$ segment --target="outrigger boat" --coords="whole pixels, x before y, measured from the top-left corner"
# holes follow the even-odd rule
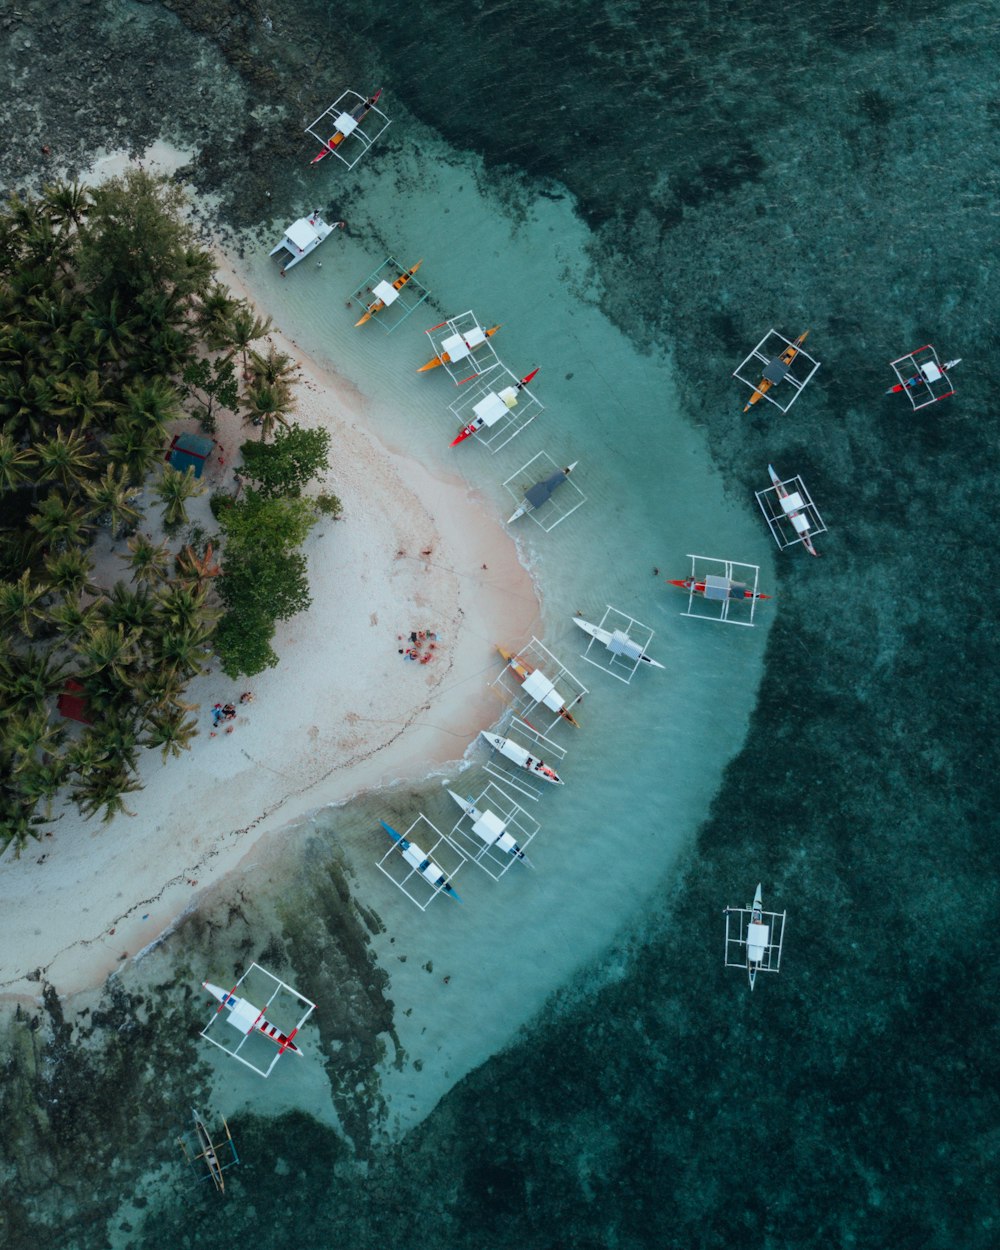
[[[228,1124],[223,1116],[222,1121],[226,1137],[226,1145],[232,1157],[223,1163],[221,1152],[225,1147],[215,1145],[210,1132],[198,1111],[193,1109],[194,1137],[198,1147],[198,1153],[192,1156],[184,1140],[180,1138],[180,1144],[186,1158],[195,1166],[201,1159],[207,1167],[207,1174],[212,1180],[217,1192],[224,1195],[224,1171],[240,1162],[231,1135]]]
[[[418,846],[401,835],[384,821],[380,820],[382,827],[398,845],[403,858],[436,890],[442,891],[461,903],[462,899],[450,884],[441,868]]]
[[[576,727],[580,727],[578,722],[567,707],[562,696],[541,670],[525,661],[522,657],[497,644],[497,649],[515,676],[522,684],[531,697]]]
[[[768,928],[763,924],[762,884],[758,883],[753,901],[747,935],[747,965],[750,988],[754,989],[756,977],[760,966],[766,955],[768,942]]]
[[[783,504],[783,511],[799,536],[806,550],[812,555],[818,557],[819,553],[813,545],[808,518],[804,512],[795,507],[786,512]],[[774,488],[780,501],[790,499],[790,495],[779,476],[770,464],[768,470]]]
[[[768,367],[780,375],[782,371],[786,372],[803,344],[810,331],[807,330],[785,349]],[[762,399],[779,378],[769,378],[764,375],[753,392],[749,401],[742,411],[748,412],[752,406]]]
[[[554,492],[563,484],[579,462],[574,463],[560,470],[530,487],[526,492],[522,503],[507,521],[509,525],[529,512],[541,506],[549,500]]]
[[[573,617],[574,623],[590,636],[610,650],[615,639],[615,633],[587,621],[580,617]],[[637,654],[631,654],[629,658],[637,660],[659,669],[665,669],[665,665],[651,658],[632,641],[632,647]],[[626,635],[621,635],[623,642],[630,642]]]
[[[564,784],[556,771],[546,764],[541,758],[533,756],[528,750],[512,740],[487,731],[480,731],[480,735],[494,749],[517,766],[523,768],[538,779],[557,785]]]
[[[418,369],[419,372],[425,372],[450,362],[452,355],[445,351],[437,355]],[[466,347],[471,352],[475,351],[485,340],[493,336],[501,327],[499,323],[482,332],[483,337],[480,342],[466,343]],[[433,327],[436,329],[441,327]]]
[[[539,371],[539,367],[535,369],[517,382],[514,386],[510,386],[499,392],[499,398],[508,410],[518,406],[518,392],[525,386],[532,381]],[[450,446],[454,447],[497,419],[486,415],[477,415],[474,420],[468,423],[452,441]],[[502,416],[503,408],[497,405]],[[425,369],[433,366],[427,365]]]
[[[355,123],[347,130],[337,129],[322,150],[311,160],[311,165],[315,165],[337,149],[354,127],[361,123],[370,111],[377,103],[382,94],[383,89],[379,88],[373,95],[364,100],[346,115]]]
[[[706,583],[692,578],[684,579],[667,579],[667,583],[686,592],[701,596],[705,595]],[[772,597],[768,595],[754,592],[741,583],[735,582],[731,586],[729,595],[730,599],[757,600],[766,600]]]
[[[386,307],[386,300],[378,297],[367,309],[363,316],[354,325],[361,326]],[[391,285],[391,290],[398,292],[415,274],[422,264],[422,259],[411,268],[401,274]]]
[[[506,830],[506,823],[489,810],[482,812],[475,805],[471,799],[465,800],[457,793],[448,789],[448,794],[462,810],[473,822],[473,831],[487,847],[495,847],[533,867],[525,852],[521,849],[516,841]]]
[[[253,1032],[259,1032],[279,1047],[279,1053],[289,1051],[301,1057],[302,1052],[293,1041],[297,1028],[287,1035],[266,1019],[263,1012],[247,1000],[206,981],[202,986],[220,1002],[219,1013],[224,1008],[230,1012],[230,1023],[247,1035]]]
[[[929,360],[919,366],[919,373],[908,378],[887,389],[886,394],[894,394],[914,389],[922,385],[928,385],[938,381],[951,369],[961,363],[961,358],[956,358],[938,366],[934,361]]]

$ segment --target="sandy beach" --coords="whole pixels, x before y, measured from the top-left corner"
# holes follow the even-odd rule
[[[6,923],[0,966],[0,997],[36,996],[44,979],[64,995],[90,988],[153,942],[265,837],[321,806],[342,802],[364,790],[419,777],[461,757],[477,733],[497,719],[496,699],[486,690],[486,674],[495,668],[494,642],[529,635],[539,619],[539,603],[532,583],[498,517],[458,477],[435,474],[378,441],[378,414],[368,399],[275,331],[269,339],[300,364],[294,420],[305,427],[323,425],[331,432],[331,471],[316,487],[339,496],[344,519],[320,521],[305,544],[313,603],[308,611],[280,624],[274,643],[281,665],[251,680],[230,681],[216,667],[189,685],[188,699],[198,704],[199,736],[184,757],[163,763],[159,751],[147,751],[142,766],[143,789],[126,800],[134,815],[85,821],[69,806],[58,811],[40,841],[0,860],[0,907]],[[188,507],[191,521],[214,533],[208,502],[210,491],[234,491],[239,446],[257,432],[224,413],[204,476],[208,489]],[[421,664],[399,655],[413,630],[437,633],[431,661]],[[109,582],[127,572],[117,558],[126,548],[106,541],[96,554]],[[219,278],[237,294],[253,299],[225,257],[219,256]],[[232,701],[239,713],[212,736],[212,706]],[[176,429],[198,429],[193,418]],[[159,516],[150,509],[146,529]]]

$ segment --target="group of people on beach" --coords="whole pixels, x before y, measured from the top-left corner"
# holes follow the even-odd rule
[[[431,630],[412,630],[409,635],[408,643],[402,634],[397,635],[397,640],[405,644],[398,648],[398,652],[406,661],[417,662],[421,664],[426,664],[432,661],[437,648],[438,634]]]
[[[215,732],[221,723],[234,721],[237,715],[237,709],[233,703],[228,702],[224,704],[216,703],[212,709],[213,729],[209,736],[213,737],[217,736]],[[238,697],[240,704],[245,705],[253,702],[254,696],[251,691],[246,691]],[[224,732],[232,734],[234,726],[230,723]]]

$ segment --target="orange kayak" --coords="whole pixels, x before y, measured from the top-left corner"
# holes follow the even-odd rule
[[[579,723],[574,717],[551,681],[544,679],[548,689],[540,698],[537,694],[532,694],[534,698],[574,726],[579,727]],[[541,678],[546,676],[518,655],[499,645],[497,649],[517,679],[523,684],[538,671]]]
[[[778,363],[786,367],[791,364],[810,331],[807,330],[785,349],[777,359]],[[764,396],[774,383],[770,379],[763,377],[743,411],[747,411]]]
[[[449,353],[445,352],[438,356],[436,356],[418,369],[419,372],[425,372],[446,363],[450,363],[451,358]],[[499,323],[484,332],[487,339],[492,336],[501,328]]]
[[[422,259],[410,269],[401,274],[391,285],[394,290],[399,291],[419,269],[422,263]],[[385,303],[383,299],[378,299],[370,305],[365,313],[355,324],[359,326],[367,322],[376,313],[385,308]]]

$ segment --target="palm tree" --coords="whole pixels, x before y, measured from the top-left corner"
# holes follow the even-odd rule
[[[288,426],[287,414],[294,408],[295,400],[285,383],[260,381],[255,383],[247,389],[244,398],[247,405],[248,415],[253,423],[261,426],[261,437],[262,441],[273,432],[275,426],[279,424],[284,427]]]
[[[164,633],[156,637],[155,648],[156,663],[171,673],[183,673],[187,675],[201,674],[204,670],[210,652],[210,642],[213,632],[211,628],[194,627]]]
[[[45,558],[45,573],[49,588],[62,594],[75,596],[85,591],[89,594],[97,594],[97,589],[92,582],[93,562],[85,550],[81,548],[71,547],[61,552],[50,554]]]
[[[37,455],[31,447],[20,447],[12,436],[6,432],[0,432],[0,493],[11,491],[32,478],[31,472],[38,464]]]
[[[208,289],[201,294],[195,313],[195,323],[199,328],[208,347],[216,350],[227,345],[229,341],[227,332],[230,320],[237,306],[237,302],[232,296],[226,286],[215,280]]]
[[[42,822],[50,820],[53,800],[67,780],[69,769],[65,757],[58,755],[47,755],[42,758],[26,760],[18,770],[15,781],[18,794],[23,802],[35,809],[42,804],[44,809],[41,818]],[[37,816],[34,823],[41,823]]]
[[[129,354],[135,343],[139,321],[137,317],[124,317],[121,313],[118,294],[114,293],[106,303],[93,296],[88,297],[87,305],[88,310],[84,316],[84,324],[88,332],[89,347],[101,359],[107,358],[116,363]]]
[[[156,428],[159,433],[165,431],[167,424],[181,415],[180,399],[176,389],[167,378],[159,376],[138,380],[123,388],[122,396],[125,414],[131,419],[144,426]]]
[[[79,545],[91,528],[85,509],[70,504],[60,492],[53,491],[35,507],[35,511],[28,517],[28,522],[38,533],[42,542],[50,548]]]
[[[73,488],[86,476],[96,460],[96,454],[84,436],[74,429],[67,434],[59,425],[50,439],[36,444],[35,449],[39,464],[39,480],[44,481],[58,480],[66,488]]]
[[[122,466],[126,471],[130,482],[137,483],[143,480],[155,462],[163,456],[164,432],[156,426],[143,426],[126,415],[120,415],[115,421],[113,432],[104,439],[104,448],[109,461]]]
[[[189,467],[182,472],[168,465],[164,467],[160,481],[153,485],[153,490],[164,506],[163,523],[166,529],[172,530],[187,522],[188,518],[185,504],[188,499],[204,492],[204,485],[195,477],[193,468]]]
[[[109,413],[113,411],[114,405],[104,394],[104,385],[97,371],[93,369],[82,376],[70,375],[66,380],[56,380],[54,387],[59,402],[52,409],[54,415],[69,417],[78,428],[82,429],[93,423],[103,426]]]
[[[98,730],[89,727],[82,735],[69,745],[63,756],[68,771],[85,780],[106,765],[111,755],[110,747],[104,743]]]
[[[6,794],[0,793],[0,843],[4,848],[14,842],[15,848],[14,857],[18,858],[29,838],[39,839],[39,826],[45,822],[34,814],[34,805],[11,793]]]
[[[138,631],[127,631],[123,625],[111,626],[100,623],[93,623],[87,634],[75,644],[74,649],[85,663],[86,675],[101,673],[113,677],[118,684],[127,687],[131,668],[138,656]]]
[[[65,226],[71,223],[78,229],[87,216],[91,203],[90,191],[74,180],[70,183],[58,183],[44,188],[42,195],[43,203],[47,209],[49,218],[55,225]]]
[[[46,613],[46,618],[63,638],[72,646],[90,630],[95,621],[96,613],[96,605],[83,606],[79,596],[71,596],[49,608]]]
[[[11,711],[39,709],[44,707],[48,699],[63,688],[67,674],[65,661],[54,659],[51,651],[24,650],[13,652],[7,660],[3,677],[3,697],[5,707]]]
[[[249,377],[248,352],[251,343],[266,336],[272,329],[271,317],[261,320],[251,306],[244,301],[239,301],[231,312],[226,329],[225,345],[231,348],[233,354],[240,352],[242,359],[242,368],[244,380]]]
[[[32,582],[29,568],[24,570],[16,582],[0,582],[0,619],[5,626],[15,625],[26,638],[32,638],[36,621],[42,619],[46,613],[39,606],[48,589],[44,584]]]
[[[29,712],[20,713],[8,718],[4,728],[4,747],[14,753],[13,768],[15,772],[24,764],[33,760],[36,754],[51,755],[55,753],[65,736],[64,726],[50,724],[48,710],[36,709]]]
[[[292,380],[297,369],[295,361],[287,354],[277,350],[273,344],[269,344],[266,356],[254,351],[250,351],[251,376],[255,383],[262,382],[272,384],[283,383],[287,386]]]
[[[105,624],[111,627],[125,627],[137,636],[157,622],[157,610],[156,603],[143,583],[138,590],[131,590],[119,581],[114,586],[109,594],[97,607],[98,614]]]
[[[109,465],[103,476],[95,481],[84,482],[83,486],[85,493],[92,502],[92,518],[96,523],[105,514],[109,517],[112,536],[116,537],[127,525],[141,521],[141,514],[132,501],[139,492],[129,483],[129,474],[125,465],[119,463]]]
[[[140,744],[151,749],[160,746],[164,762],[172,755],[179,757],[184,749],[189,749],[191,741],[198,733],[197,721],[193,718],[185,719],[184,711],[171,709],[150,718],[148,735]]]
[[[85,817],[95,816],[103,807],[102,822],[108,823],[119,813],[131,816],[135,815],[124,802],[123,795],[143,789],[141,782],[122,768],[96,772],[75,787],[70,796]]]
[[[132,581],[158,582],[167,578],[170,552],[164,543],[156,544],[148,534],[135,534],[126,541],[130,555],[119,557],[128,561],[133,570]]]
[[[205,606],[206,590],[192,589],[186,585],[172,584],[157,591],[156,599],[160,609],[161,616],[173,630],[187,631],[208,623],[219,615]]]

